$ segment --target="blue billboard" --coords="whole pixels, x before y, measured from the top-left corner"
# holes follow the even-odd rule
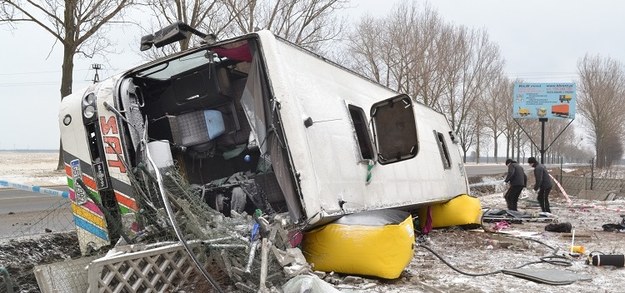
[[[546,118],[551,118],[574,119],[576,107],[576,85],[573,83],[515,83],[513,93],[513,118],[527,118],[531,119]]]

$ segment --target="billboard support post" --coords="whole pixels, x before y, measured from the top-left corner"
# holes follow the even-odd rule
[[[541,164],[544,164],[544,156],[546,151],[545,148],[545,124],[548,120],[548,118],[539,118],[539,120],[541,123],[541,145],[540,149],[541,159]]]

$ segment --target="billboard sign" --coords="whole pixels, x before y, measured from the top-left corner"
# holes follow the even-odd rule
[[[573,83],[515,83],[513,93],[513,118],[527,118],[531,119],[546,118],[551,118],[574,119],[576,107],[576,85]]]

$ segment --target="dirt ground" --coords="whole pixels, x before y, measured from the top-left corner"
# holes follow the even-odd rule
[[[5,243],[0,243],[0,265],[6,269],[15,288],[15,292],[28,293],[40,292],[33,270],[36,265],[43,264],[47,264],[80,257],[80,251],[78,245],[78,240],[75,233],[59,233],[28,239],[15,239]],[[0,292],[8,292],[8,281],[0,277]]]
[[[484,223],[485,229],[466,230],[459,228],[436,229],[421,239],[415,247],[413,259],[398,279],[391,280],[326,274],[324,278],[342,292],[567,292],[623,292],[625,287],[625,268],[617,268],[610,266],[594,266],[586,263],[588,253],[625,254],[625,232],[604,232],[601,225],[621,222],[620,214],[625,214],[625,201],[599,202],[572,198],[570,203],[564,198],[555,194],[551,198],[553,215],[557,216],[556,223],[570,223],[575,230],[576,235],[574,244],[584,246],[586,251],[585,255],[574,257],[569,254],[571,235],[545,231],[546,222],[509,223],[509,227],[496,233],[485,231],[493,230],[495,223]],[[14,241],[0,244],[0,266],[5,266],[14,280],[19,283],[19,292],[39,292],[32,270],[35,264],[49,263],[77,257],[79,253],[74,233],[47,236],[34,240]],[[42,185],[64,181],[63,175],[48,165],[55,165],[54,153],[47,155],[46,164],[41,165],[29,155],[0,152],[0,180],[22,180],[17,182]],[[585,281],[578,281],[569,285],[548,285],[497,272],[501,270],[515,268],[529,263],[523,268],[534,269],[551,269],[568,272],[591,278]],[[474,192],[480,199],[483,208],[506,208],[502,193],[506,186],[501,185]],[[525,192],[519,203],[520,210],[529,213],[536,213],[540,210],[529,192]],[[455,271],[451,266],[465,273],[474,274],[495,273],[483,276],[472,276]],[[547,262],[554,256],[558,255],[556,264]],[[428,247],[446,261],[448,265],[423,245]],[[0,293],[7,288],[0,280]],[[489,178],[496,181],[502,178]],[[521,237],[522,231],[526,236]]]

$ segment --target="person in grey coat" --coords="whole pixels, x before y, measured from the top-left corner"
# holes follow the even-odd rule
[[[506,159],[506,166],[508,166],[508,172],[506,177],[504,181],[511,184],[504,197],[506,201],[507,207],[508,210],[517,211],[517,207],[519,196],[523,189],[526,185],[527,181],[527,177],[524,170],[522,166],[515,161],[511,159]]]
[[[535,180],[536,182],[533,188],[536,191],[538,191],[537,199],[539,202],[542,212],[546,212],[551,213],[550,208],[548,196],[552,188],[552,182],[547,170],[543,164],[538,163],[535,157],[531,157],[527,159],[529,164],[536,169],[534,169]]]

